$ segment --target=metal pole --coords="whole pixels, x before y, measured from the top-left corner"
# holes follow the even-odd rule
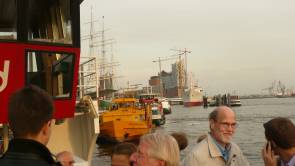
[[[187,52],[186,47],[184,52],[185,56],[185,85],[187,89],[188,87],[188,77],[187,79],[188,76],[187,71],[188,73],[187,68],[188,70],[187,63]]]
[[[9,137],[9,132],[8,125],[7,124],[3,124],[3,144],[4,152],[8,149]]]
[[[160,97],[163,97],[163,91],[162,82],[162,78],[161,74],[162,76],[161,71],[161,61],[160,56],[158,62],[159,60],[159,68],[160,72],[159,72],[160,86]]]

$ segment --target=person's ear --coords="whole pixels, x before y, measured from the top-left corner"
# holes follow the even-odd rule
[[[276,143],[272,140],[270,141],[272,149],[276,148],[277,147]]]
[[[44,124],[41,130],[43,135],[47,135],[50,129],[52,124],[52,120],[49,120],[48,122]]]
[[[209,122],[210,131],[211,130],[213,130],[215,126],[214,120],[211,119]]]
[[[165,161],[161,160],[159,160],[159,165],[161,166],[165,166],[166,165]]]

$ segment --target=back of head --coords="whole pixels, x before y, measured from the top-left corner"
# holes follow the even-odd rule
[[[54,110],[53,102],[50,96],[43,90],[36,86],[30,85],[14,93],[10,98],[8,108],[8,114],[9,124],[13,133],[15,138],[23,138],[29,135],[37,135],[40,131],[44,124],[53,118],[53,114]]]
[[[171,136],[170,135],[157,132],[156,133],[148,134],[141,137],[140,142],[148,144],[148,151],[147,149],[148,156],[164,161],[165,161],[166,165],[167,166],[178,166],[180,161],[179,147],[175,139]]]
[[[287,118],[277,117],[267,122],[263,125],[265,129],[265,135],[267,139],[268,140],[272,140],[278,146],[283,149],[288,149],[294,147],[295,147],[295,127],[291,120],[290,120]]]
[[[171,134],[172,138],[173,136],[174,138],[177,142],[179,147],[179,150],[182,150],[186,148],[188,144],[188,140],[185,133],[181,132],[175,132]]]
[[[137,151],[137,149],[136,145],[132,143],[125,142],[123,143],[118,144],[113,148],[112,152],[112,156],[115,155],[125,155],[129,157],[132,154]]]
[[[56,155],[57,160],[64,166],[73,166],[73,165],[75,161],[74,162],[74,157],[72,153],[68,151],[63,151],[59,153]]]

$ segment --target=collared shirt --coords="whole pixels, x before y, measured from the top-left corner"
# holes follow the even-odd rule
[[[229,144],[225,146],[225,148],[218,143],[213,137],[211,137],[214,141],[214,142],[217,146],[222,155],[223,159],[226,161],[228,161],[229,157],[230,149],[231,149],[231,145]]]
[[[230,143],[230,151],[228,161],[224,161],[222,154],[213,139],[209,132],[206,138],[195,146],[191,151],[192,152],[188,153],[182,162],[182,166],[249,166],[249,163],[243,154],[238,146],[233,142]]]
[[[279,165],[284,166],[295,166],[295,155],[292,155],[294,156],[290,159],[292,160],[290,160],[286,163],[284,163],[281,159],[281,164]]]

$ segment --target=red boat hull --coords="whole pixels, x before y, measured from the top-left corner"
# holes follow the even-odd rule
[[[192,101],[190,102],[186,102],[182,103],[184,104],[184,107],[190,107],[195,106],[199,106],[203,105],[203,102],[201,101]]]

